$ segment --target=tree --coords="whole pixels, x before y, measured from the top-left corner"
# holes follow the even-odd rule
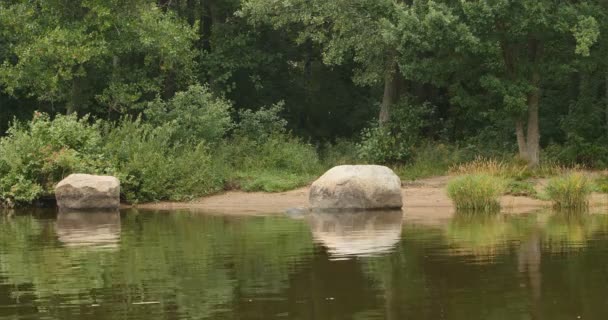
[[[86,105],[103,105],[110,111],[121,111],[136,104],[142,96],[153,96],[160,91],[169,94],[191,82],[194,57],[193,45],[196,35],[193,29],[177,19],[174,14],[160,11],[153,1],[145,0],[128,1],[120,0],[105,1],[97,0],[65,0],[37,1],[14,0],[0,8],[0,24],[10,52],[0,68],[0,82],[8,93],[17,96],[34,97],[41,101],[64,104],[67,113],[85,110]]]
[[[404,85],[397,59],[398,51],[396,39],[392,37],[386,21],[396,21],[399,12],[406,9],[406,5],[390,0],[368,0],[360,1],[340,0],[336,1],[306,0],[289,1],[285,0],[266,1],[260,0],[245,0],[240,14],[249,18],[254,25],[268,23],[277,28],[297,28],[296,43],[302,44],[309,40],[322,46],[323,61],[329,65],[341,65],[351,60],[356,63],[354,78],[355,82],[362,85],[374,85],[383,84],[384,88],[379,117],[380,124],[390,120],[390,108],[399,101]]]
[[[594,18],[583,15],[582,6],[576,1],[561,3],[550,1],[526,0],[522,1],[470,1],[461,3],[463,18],[481,42],[475,52],[487,72],[480,80],[483,88],[501,98],[505,110],[514,120],[514,124],[520,156],[528,161],[531,166],[538,166],[540,159],[540,135],[539,110],[542,104],[542,87],[549,77],[554,76],[570,66],[575,60],[574,53],[588,54],[590,48],[597,40],[597,24]]]

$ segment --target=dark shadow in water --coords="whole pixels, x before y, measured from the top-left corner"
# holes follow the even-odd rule
[[[312,212],[308,218],[314,240],[327,248],[331,258],[338,259],[361,256],[372,256],[392,251],[395,245],[400,241],[402,229],[403,213],[399,211],[358,211],[356,212]]]
[[[121,229],[120,211],[62,211],[57,214],[56,226],[56,232],[60,241],[67,246],[80,247],[116,248],[119,244]]]

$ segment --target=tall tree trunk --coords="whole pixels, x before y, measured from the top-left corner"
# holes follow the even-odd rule
[[[533,77],[533,81],[535,86],[534,91],[529,94],[528,101],[528,113],[527,136],[527,153],[529,165],[533,167],[538,165],[540,160],[539,154],[540,150],[539,113],[540,91],[538,84],[540,77],[535,70]]]
[[[519,156],[523,159],[527,161],[528,161],[527,146],[524,127],[524,121],[520,118],[519,117],[516,121],[516,133],[519,152]]]
[[[532,65],[531,85],[533,86],[533,90],[528,95],[528,112],[527,135],[527,153],[529,166],[534,167],[538,165],[540,161],[540,142],[539,119],[540,89],[540,62],[542,54],[542,43],[533,37],[531,37],[528,42],[529,58]]]
[[[381,105],[379,117],[379,122],[381,126],[389,122],[390,120],[391,107],[398,102],[399,98],[400,76],[397,64],[395,61],[391,61],[389,66],[386,71],[384,81],[384,90],[383,97]]]
[[[605,121],[606,131],[608,135],[608,68],[605,72],[605,114]]]
[[[79,106],[80,90],[80,83],[81,79],[78,77],[74,76],[72,80],[72,85],[70,94],[70,98],[66,105],[66,114],[71,114],[77,112],[78,104]]]

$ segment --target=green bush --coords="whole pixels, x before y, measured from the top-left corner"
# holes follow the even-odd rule
[[[406,163],[411,160],[414,154],[414,149],[421,141],[421,129],[427,125],[427,118],[433,112],[433,108],[428,104],[416,105],[410,104],[406,101],[394,106],[392,113],[391,120],[382,126],[374,124],[362,131],[361,137],[361,141],[358,145],[358,157],[369,163],[386,164]]]
[[[277,133],[272,135],[265,141],[252,140],[246,137],[236,137],[226,143],[220,152],[218,162],[226,164],[231,170],[229,176],[230,184],[246,191],[282,191],[305,185],[322,171],[322,167],[314,147],[286,134]]]
[[[550,179],[546,187],[545,192],[547,196],[553,203],[557,209],[584,209],[588,207],[588,198],[592,191],[592,186],[588,178],[584,174],[575,172],[562,176]]]
[[[543,157],[553,162],[564,165],[571,166],[581,166],[591,168],[606,168],[608,164],[608,148],[606,145],[605,140],[595,141],[589,141],[575,134],[571,134],[563,145],[551,144],[543,150]]]
[[[323,146],[320,151],[320,156],[323,163],[326,168],[328,168],[339,165],[350,165],[359,163],[361,161],[357,154],[357,145],[353,142],[346,140],[342,139],[338,139],[334,144],[328,143]]]
[[[12,204],[22,204],[29,203],[41,197],[52,195],[54,185],[66,176],[73,172],[92,173],[103,171],[104,157],[101,151],[102,147],[102,141],[98,125],[89,123],[88,117],[78,118],[74,115],[65,116],[57,115],[53,120],[49,115],[42,113],[36,113],[32,121],[25,123],[14,122],[9,129],[6,136],[0,139],[0,202]]]
[[[223,172],[218,171],[212,160],[212,155],[203,141],[197,144],[173,144],[171,138],[177,129],[176,124],[172,122],[157,127],[142,122],[140,118],[133,120],[125,117],[119,124],[106,128],[107,135],[104,151],[122,183],[122,191],[126,200],[132,202],[166,200],[183,200],[216,192],[222,189],[224,181]]]
[[[248,138],[252,140],[261,141],[265,141],[269,139],[272,134],[282,134],[286,133],[287,121],[280,116],[280,114],[283,110],[284,106],[284,102],[280,102],[269,107],[264,107],[256,111],[253,111],[248,109],[239,111],[239,123],[235,130],[235,136]]]
[[[468,151],[442,144],[425,143],[414,150],[414,156],[411,162],[405,165],[396,168],[397,174],[404,180],[414,180],[422,178],[447,174],[450,168],[467,160],[472,159]]]
[[[448,195],[456,205],[457,210],[467,210],[488,212],[500,209],[500,204],[499,199],[505,190],[505,181],[501,178],[486,174],[473,174],[471,175],[466,175],[455,178],[448,183],[447,189]]]
[[[210,144],[214,144],[220,141],[233,126],[232,120],[230,116],[231,104],[227,101],[223,99],[215,97],[206,86],[195,85],[189,87],[187,91],[176,93],[174,97],[168,101],[163,101],[157,98],[154,102],[150,103],[145,115],[150,123],[156,126],[161,126],[171,122],[175,124],[173,132],[171,134],[172,139],[179,142],[192,141],[196,143],[200,141],[204,141]]]

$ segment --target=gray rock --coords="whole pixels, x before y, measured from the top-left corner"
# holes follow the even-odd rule
[[[55,193],[57,204],[60,209],[118,209],[120,204],[120,183],[117,178],[109,176],[99,176],[84,174],[72,174],[60,182],[55,189]]]
[[[376,165],[345,165],[332,168],[311,185],[309,196],[310,207],[314,210],[336,210],[349,209],[368,210],[391,209],[400,209],[402,205],[401,182],[399,177],[389,168]]]
[[[293,219],[303,219],[309,212],[310,214],[310,210],[309,208],[299,207],[295,207],[293,208],[289,208],[285,210],[285,215]]]

